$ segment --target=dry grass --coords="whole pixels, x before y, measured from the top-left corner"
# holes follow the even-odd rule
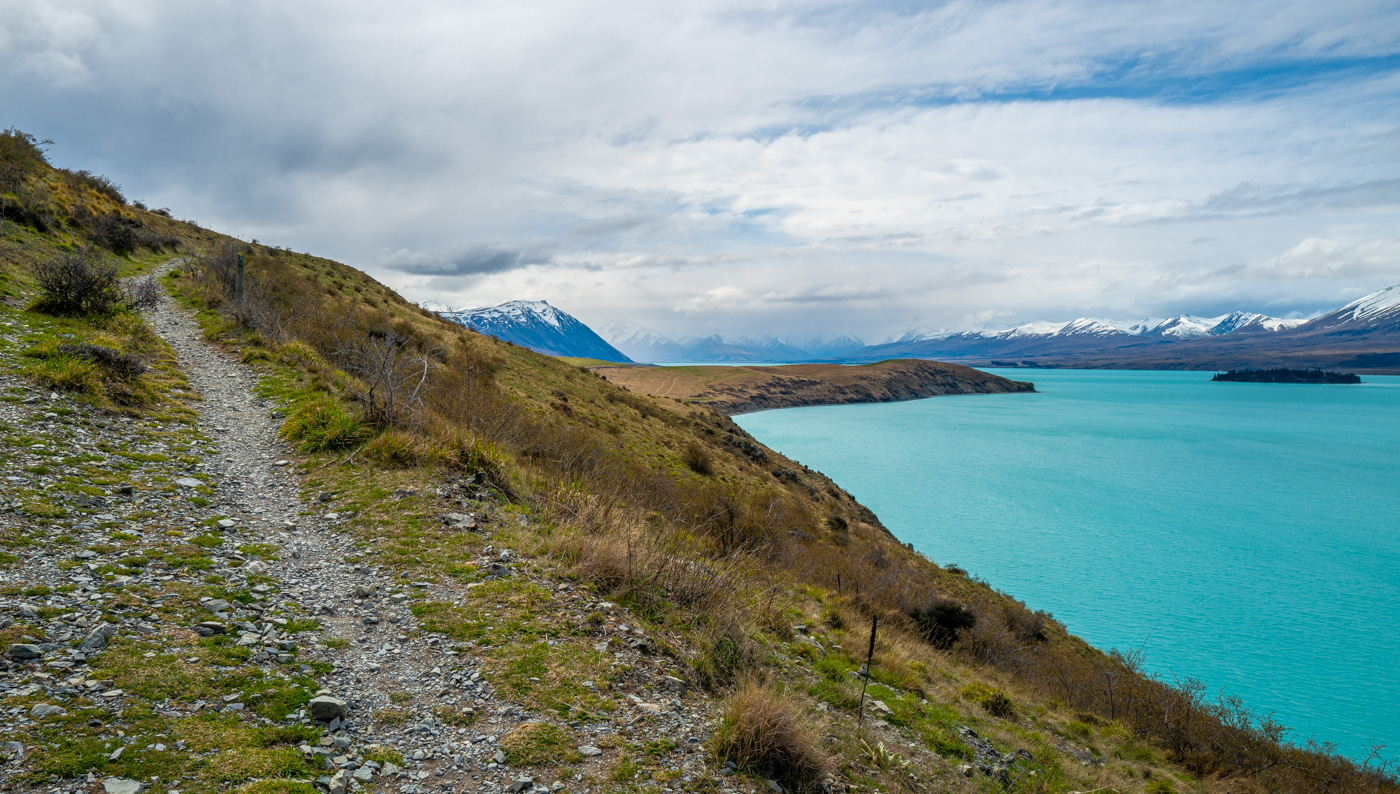
[[[820,732],[804,715],[803,710],[783,694],[771,688],[751,682],[742,686],[725,701],[722,720],[711,741],[711,748],[720,763],[732,762],[742,771],[778,782],[785,790],[804,791],[824,790],[823,781],[831,772],[832,762],[821,746]]]

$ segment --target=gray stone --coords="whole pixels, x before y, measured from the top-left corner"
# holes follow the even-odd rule
[[[39,607],[31,604],[22,604],[19,608],[19,613],[21,618],[27,620],[34,619],[39,616]]]
[[[353,595],[357,598],[363,599],[368,598],[374,593],[373,589],[365,585],[356,585],[353,590]]]
[[[345,718],[348,713],[346,701],[327,695],[323,695],[314,698],[307,704],[308,712],[312,719],[318,721],[329,721],[336,718]]]
[[[671,676],[666,676],[663,680],[663,684],[667,690],[683,695],[688,691],[688,684],[684,680]]]
[[[508,577],[510,574],[510,569],[505,565],[497,562],[489,563],[488,572],[491,577]]]
[[[195,628],[196,632],[203,636],[209,636],[227,634],[227,627],[223,623],[216,621],[201,621]]]
[[[506,764],[506,757],[503,751],[498,750],[494,753],[493,758],[494,762],[498,764]]]
[[[204,486],[204,482],[195,478],[187,477],[175,480],[175,484],[180,487],[185,488],[196,488]]]
[[[479,528],[477,520],[473,515],[453,512],[443,515],[443,523],[452,528],[473,531]]]
[[[506,790],[510,792],[515,793],[530,791],[534,788],[534,783],[532,779],[527,777],[522,777],[516,779]]]
[[[41,703],[34,706],[29,713],[32,718],[41,719],[50,716],[62,716],[67,714],[66,710],[61,707],[51,704]]]
[[[351,778],[349,774],[344,770],[338,770],[328,784],[329,794],[345,794],[349,791]]]
[[[112,777],[103,780],[103,785],[105,794],[138,794],[145,790],[145,785],[139,781],[123,778]]]
[[[109,639],[116,635],[116,627],[109,624],[103,624],[93,629],[79,645],[79,649],[86,653],[102,650],[106,645]]]
[[[14,761],[22,760],[24,752],[23,746],[20,742],[14,741],[7,741],[0,745],[0,749],[3,749],[5,755],[9,760]]]
[[[8,651],[8,655],[12,658],[18,660],[25,660],[41,658],[43,654],[41,650],[37,645],[29,644],[12,644]]]
[[[599,747],[589,745],[578,746],[577,751],[582,757],[587,758],[600,756],[604,753]]]
[[[361,767],[356,770],[352,776],[356,780],[362,782],[368,782],[372,780],[373,776],[373,770],[367,767]]]
[[[227,600],[221,599],[214,599],[203,603],[203,608],[212,613],[220,613],[229,611],[232,605]]]
[[[226,530],[236,528],[236,522],[232,519],[224,518],[226,519],[220,519],[217,523],[218,527]]]

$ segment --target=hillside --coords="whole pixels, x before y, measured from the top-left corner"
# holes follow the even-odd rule
[[[0,222],[0,451],[6,467],[0,528],[0,690],[8,707],[0,721],[4,791],[221,792],[635,791],[1396,792],[1394,778],[1320,751],[1279,744],[1282,728],[1191,682],[1177,687],[1141,676],[1132,655],[1104,654],[957,568],[942,568],[904,546],[833,481],[761,445],[711,407],[627,391],[580,367],[475,333],[416,307],[354,268],[310,255],[224,237],[127,202],[110,181],[49,166],[32,140],[9,132],[0,142],[4,218]],[[124,276],[160,275],[152,300],[143,281],[108,282],[109,267]],[[248,271],[243,296],[236,297],[240,255]]]
[[[865,365],[804,364],[775,367],[743,366],[616,367],[600,366],[590,368],[611,382],[645,394],[696,402],[728,415],[785,407],[902,401],[943,395],[1012,393],[1035,391],[1032,384],[1012,381],[971,368],[919,360],[894,360]]]

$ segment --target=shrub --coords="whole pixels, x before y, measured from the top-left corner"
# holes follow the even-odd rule
[[[711,747],[720,762],[731,762],[743,771],[776,781],[786,789],[801,791],[816,790],[831,766],[829,758],[820,745],[818,732],[801,715],[797,707],[774,690],[750,683],[725,700],[721,722],[711,741]]]
[[[362,421],[331,397],[325,396],[304,404],[289,416],[281,431],[286,440],[298,442],[302,450],[308,452],[339,450],[353,445],[366,435],[366,429]]]
[[[144,373],[146,365],[138,358],[109,347],[85,343],[83,344],[65,344],[57,346],[56,351],[60,356],[70,356],[99,364],[106,370],[120,377],[134,377]]]
[[[1156,780],[1148,783],[1145,790],[1146,794],[1176,794],[1176,790],[1170,782],[1165,780]]]
[[[972,684],[961,690],[964,698],[979,705],[991,715],[1006,719],[1013,717],[1015,713],[1014,704],[1002,689],[992,687],[982,684]]]
[[[99,217],[88,236],[99,247],[106,248],[118,254],[129,254],[137,247],[137,230],[141,224],[115,213]]]
[[[926,606],[914,609],[910,614],[922,636],[934,646],[947,649],[957,641],[960,632],[970,629],[976,624],[976,614],[953,600],[939,599]]]
[[[35,280],[42,296],[34,308],[47,313],[63,315],[104,314],[116,309],[123,300],[116,264],[100,263],[87,252],[63,252],[33,264]]]
[[[686,446],[683,456],[683,460],[689,469],[699,474],[707,476],[714,474],[713,465],[706,451],[696,442],[692,442]]]
[[[123,305],[137,311],[149,311],[154,309],[158,306],[162,296],[160,288],[154,277],[148,275],[125,280],[121,286],[123,294]]]

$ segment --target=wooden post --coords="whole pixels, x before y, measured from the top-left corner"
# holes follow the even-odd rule
[[[240,309],[244,303],[245,283],[245,256],[241,252],[237,257],[236,284],[236,304]]]
[[[873,653],[875,646],[877,626],[878,626],[878,615],[873,615],[872,620],[867,659],[863,680],[859,711],[858,712],[858,725],[863,725],[863,710],[867,687],[871,672],[871,667],[873,663]]]

